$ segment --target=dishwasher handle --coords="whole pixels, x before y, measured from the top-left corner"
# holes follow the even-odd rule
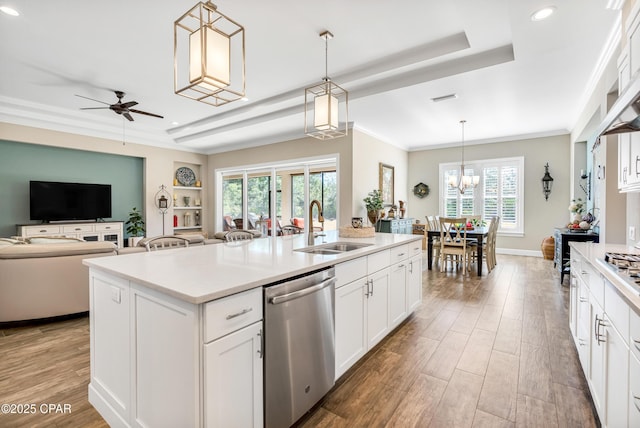
[[[335,277],[332,277],[320,283],[307,288],[286,294],[272,297],[269,301],[269,303],[276,305],[298,298],[314,293],[323,289],[331,285],[335,282]]]

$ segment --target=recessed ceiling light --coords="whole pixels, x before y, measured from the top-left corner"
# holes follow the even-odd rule
[[[246,97],[242,97],[241,100],[241,101],[246,102],[250,100]]]
[[[8,6],[0,6],[0,11],[8,15],[13,16],[19,16],[19,12],[16,10]]]
[[[451,99],[455,99],[457,98],[457,94],[453,93],[454,94],[450,94],[438,97],[432,98],[431,99],[432,102],[439,102]]]
[[[555,6],[548,6],[537,11],[531,15],[531,20],[534,21],[541,21],[547,18],[553,14],[555,12],[556,8]]]
[[[179,122],[175,121],[172,121],[171,124],[172,125],[174,126],[179,125]]]

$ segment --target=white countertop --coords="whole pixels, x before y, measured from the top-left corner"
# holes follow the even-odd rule
[[[88,259],[82,262],[91,268],[114,274],[190,303],[199,304],[329,266],[399,245],[422,239],[422,235],[378,233],[372,238],[340,238],[337,231],[327,231],[325,236],[315,238],[315,245],[334,242],[352,242],[374,244],[370,246],[334,255],[310,254],[293,250],[307,247],[307,236],[302,234],[279,237],[270,237],[235,243],[226,243]]]
[[[570,242],[570,246],[576,250],[592,264],[617,290],[622,297],[629,303],[632,308],[635,307],[636,312],[640,313],[640,296],[630,288],[615,270],[611,269],[604,260],[605,252],[614,252],[640,255],[640,249],[631,246],[615,244],[598,244],[591,242]]]

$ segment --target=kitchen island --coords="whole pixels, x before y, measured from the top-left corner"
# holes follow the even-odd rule
[[[84,261],[90,267],[91,381],[89,387],[89,400],[111,426],[263,426],[263,287],[325,268],[334,267],[336,271],[335,312],[335,330],[336,378],[410,314],[421,301],[421,237],[412,235],[377,234],[374,238],[340,238],[335,231],[315,239],[317,247],[341,241],[367,245],[349,251],[313,253],[296,251],[307,246],[304,235],[265,238],[249,241],[134,254]]]

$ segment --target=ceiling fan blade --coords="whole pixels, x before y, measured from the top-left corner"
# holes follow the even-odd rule
[[[111,107],[93,107],[91,108],[80,108],[80,110],[84,110],[101,109],[108,109]]]
[[[135,101],[131,101],[129,102],[123,103],[120,105],[124,108],[128,108],[127,109],[134,106],[138,104],[139,103]]]
[[[109,105],[109,103],[98,100],[84,96],[76,94],[75,95],[75,96],[83,98],[94,101],[107,105]]]
[[[163,116],[155,114],[133,109],[128,110],[133,113],[136,113],[159,118],[164,118]]]
[[[122,115],[130,121],[134,121],[133,117],[127,112],[123,113]]]

